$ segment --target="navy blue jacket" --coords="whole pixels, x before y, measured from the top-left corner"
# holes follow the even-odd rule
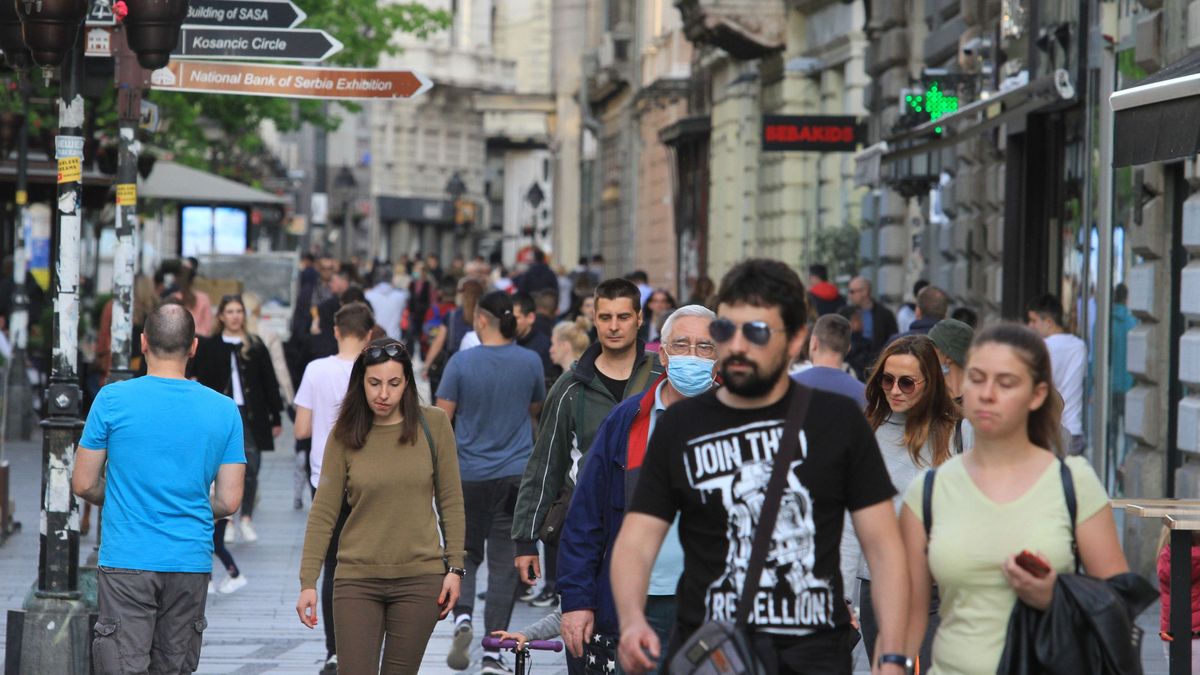
[[[563,612],[585,609],[594,610],[594,631],[607,636],[619,636],[619,625],[609,576],[612,548],[625,514],[627,503],[626,469],[630,432],[645,395],[630,397],[614,407],[598,428],[577,480],[570,507],[561,535],[559,546],[557,589],[561,595],[561,608]],[[655,386],[647,390],[652,408]]]

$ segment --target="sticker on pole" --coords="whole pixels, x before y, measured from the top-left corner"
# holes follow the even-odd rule
[[[57,160],[57,182],[61,184],[73,182],[80,182],[82,178],[82,159],[78,157],[64,157]]]
[[[136,184],[118,184],[116,187],[116,204],[119,206],[134,206],[137,202],[137,188]]]

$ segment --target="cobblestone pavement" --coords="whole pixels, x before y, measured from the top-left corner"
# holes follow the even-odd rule
[[[259,503],[254,522],[261,540],[254,544],[236,543],[230,548],[250,583],[232,595],[209,595],[207,628],[199,673],[248,675],[262,673],[317,674],[325,655],[323,632],[302,627],[293,610],[298,592],[298,569],[307,511],[292,509],[292,443],[285,433],[274,452],[264,453]],[[24,527],[0,546],[0,634],[5,630],[7,609],[20,608],[36,576],[38,549],[37,530],[41,443],[9,443],[5,454],[13,470],[12,491],[17,504],[16,517]],[[1157,634],[1157,605],[1138,621],[1147,632],[1142,654],[1146,675],[1167,675],[1167,666]],[[439,622],[427,650],[421,673],[451,674],[444,661],[450,647],[452,627],[449,621]],[[530,672],[543,675],[566,673],[562,655],[537,655]],[[545,611],[519,602],[511,624],[518,629],[540,618]],[[870,673],[859,647],[856,673]],[[84,556],[91,551],[95,541],[93,534],[83,541]],[[473,667],[467,673],[477,672],[480,650],[476,644]],[[477,616],[482,616],[482,601],[476,606]],[[4,644],[0,639],[0,662],[3,658]]]

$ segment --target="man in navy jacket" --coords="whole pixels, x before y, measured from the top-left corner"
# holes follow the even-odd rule
[[[705,392],[712,386],[716,350],[707,328],[715,316],[710,310],[694,304],[678,309],[665,321],[659,359],[668,372],[644,394],[618,404],[599,427],[578,479],[559,545],[558,582],[563,615],[561,632],[571,655],[582,657],[584,646],[596,635],[615,640],[619,635],[619,625],[609,582],[610,553],[635,486],[648,441],[658,415],[674,402]],[[646,614],[664,645],[674,624],[676,587],[684,562],[678,538],[669,534],[652,572]]]

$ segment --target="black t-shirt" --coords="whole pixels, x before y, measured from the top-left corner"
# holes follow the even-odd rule
[[[619,402],[623,400],[625,390],[629,379],[619,380],[613,379],[605,375],[597,368],[595,372],[600,381],[607,389],[613,397],[615,401]]]
[[[648,447],[630,510],[671,522],[680,511],[679,533],[686,564],[678,589],[678,622],[693,628],[709,620],[734,621],[763,498],[780,444],[791,396],[798,384],[786,397],[769,407],[741,411],[721,404],[714,391],[673,404],[658,421]],[[839,570],[839,549],[845,510],[854,511],[891,499],[895,492],[873,434],[860,410],[847,398],[814,390],[801,435],[801,446],[781,506],[750,623],[765,632],[802,637],[849,625]]]

